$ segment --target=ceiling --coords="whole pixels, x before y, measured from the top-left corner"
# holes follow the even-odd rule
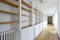
[[[52,16],[55,12],[57,10],[58,4],[58,0],[42,0],[44,2],[42,3],[41,4],[40,0],[34,0],[35,4],[35,6],[37,6],[40,8],[43,13],[49,16]],[[37,3],[36,4],[36,2],[37,2]],[[37,4],[38,4],[39,5],[37,5]]]

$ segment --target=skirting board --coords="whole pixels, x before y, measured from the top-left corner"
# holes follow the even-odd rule
[[[58,40],[60,40],[60,38],[58,34],[57,33]]]
[[[38,36],[33,39],[35,40],[39,39],[38,38],[42,33],[45,29],[43,29],[38,35]]]

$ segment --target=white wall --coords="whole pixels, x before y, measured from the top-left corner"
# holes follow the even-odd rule
[[[60,11],[58,14],[58,34],[60,38]]]
[[[54,15],[51,17],[53,17],[52,20],[54,26],[57,31],[58,29],[58,12],[56,11]]]
[[[55,28],[57,31],[58,36],[60,37],[60,11],[59,13],[56,11],[53,17],[53,24]]]
[[[60,37],[60,0],[59,0],[59,4],[56,6],[59,6],[58,10],[59,9],[58,11],[57,9],[57,11],[53,17],[53,23],[55,27],[57,30],[58,36]]]
[[[59,1],[59,5],[58,3],[59,8],[58,13],[58,34],[60,38],[60,0]]]

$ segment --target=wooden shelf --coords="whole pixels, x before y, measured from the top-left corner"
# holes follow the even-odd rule
[[[23,22],[30,22],[27,20],[23,20],[25,21],[20,21]]]
[[[37,12],[32,12],[35,14],[37,14]]]
[[[31,17],[29,15],[21,14],[22,16]]]
[[[23,11],[24,10],[30,12],[32,12],[32,10],[30,10],[24,7],[21,7]]]
[[[0,24],[14,24],[19,23],[19,21],[16,21],[12,22],[0,22]]]
[[[33,8],[33,10],[38,11],[37,9]]]
[[[23,22],[30,22],[30,20],[23,20],[25,21],[20,21]]]
[[[24,26],[20,29],[25,29],[35,25],[37,25],[37,23],[34,23],[36,24],[25,26]]]
[[[24,26],[20,29],[25,29],[35,25],[37,25],[37,23],[34,23],[36,24],[25,26]]]
[[[30,8],[32,8],[32,7],[29,3],[24,0],[22,0],[22,4]]]
[[[18,15],[18,13],[6,11],[4,10],[0,10],[1,13],[5,13],[9,14]]]
[[[29,26],[25,26],[20,29],[25,29],[31,27],[33,25],[27,25]]]
[[[13,6],[17,8],[18,7],[20,6],[15,2],[10,1],[12,0],[0,0],[0,2],[7,4],[11,6]]]

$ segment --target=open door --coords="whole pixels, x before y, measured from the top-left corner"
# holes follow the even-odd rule
[[[49,16],[48,19],[48,24],[52,24],[52,16]]]

